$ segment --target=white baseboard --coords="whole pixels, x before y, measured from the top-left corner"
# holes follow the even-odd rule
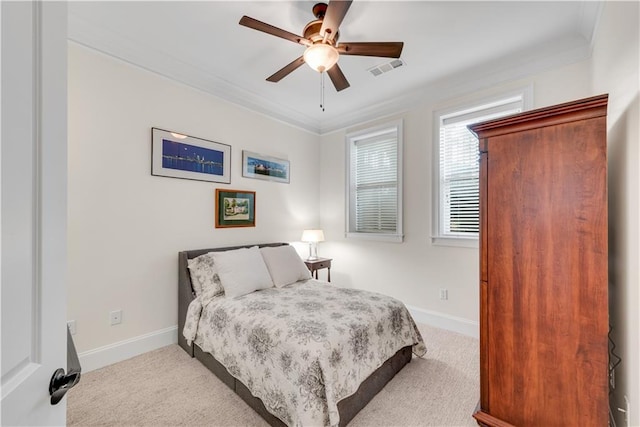
[[[452,331],[475,338],[479,338],[479,323],[474,321],[442,313],[424,309],[408,305],[405,304],[416,322],[417,323],[422,323],[431,326]]]
[[[89,372],[130,358],[168,345],[177,343],[177,325],[167,328],[118,342],[91,350],[79,353],[79,359],[82,369],[82,373]]]
[[[165,346],[177,343],[177,325],[167,328],[80,353],[79,358],[83,374]],[[476,338],[479,338],[479,326],[478,322],[412,306],[406,305],[416,322],[452,331]]]

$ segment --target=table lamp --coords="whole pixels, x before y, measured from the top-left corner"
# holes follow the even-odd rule
[[[318,259],[317,252],[317,243],[323,241],[324,241],[324,237],[323,230],[319,229],[308,229],[303,231],[303,234],[301,240],[309,243],[309,255],[308,260],[314,260]]]

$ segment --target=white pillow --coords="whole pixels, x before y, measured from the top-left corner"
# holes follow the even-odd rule
[[[303,262],[294,248],[289,245],[275,247],[264,247],[260,249],[263,258],[273,281],[276,287],[282,287],[301,280],[311,279],[311,275],[309,270]]]
[[[215,263],[226,297],[231,298],[244,295],[254,291],[273,287],[273,283],[259,249],[256,245],[255,247],[211,253],[214,259]]]
[[[203,295],[203,299],[208,299],[223,293],[224,291],[218,274],[216,269],[214,260],[210,252],[188,260],[188,268],[190,272],[192,285],[197,296]]]

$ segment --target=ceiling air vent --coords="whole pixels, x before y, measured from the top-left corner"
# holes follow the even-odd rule
[[[394,69],[402,66],[407,64],[401,59],[394,59],[389,62],[373,67],[367,70],[374,76],[378,76],[382,74],[390,71]]]

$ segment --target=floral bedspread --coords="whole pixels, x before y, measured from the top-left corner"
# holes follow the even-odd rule
[[[339,422],[337,403],[356,392],[360,384],[398,350],[412,344],[414,354],[421,356],[427,353],[422,338],[409,312],[400,301],[377,293],[337,287],[311,279],[281,288],[270,288],[232,299],[221,296],[208,301],[194,300],[187,316],[184,333],[187,340],[196,342],[203,350],[211,353],[235,377],[245,384],[253,394],[261,399],[268,411],[290,426],[337,426]]]

